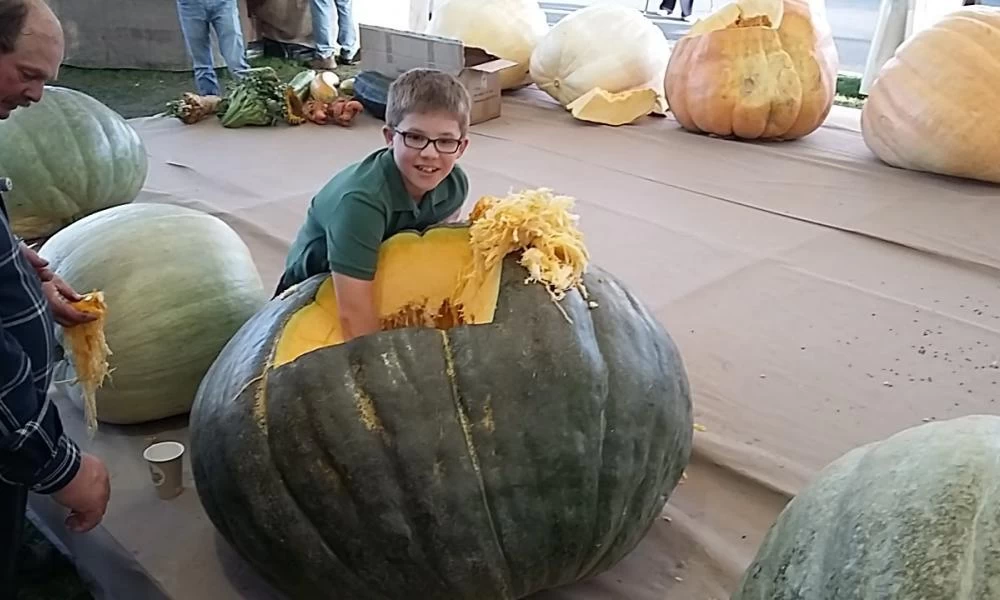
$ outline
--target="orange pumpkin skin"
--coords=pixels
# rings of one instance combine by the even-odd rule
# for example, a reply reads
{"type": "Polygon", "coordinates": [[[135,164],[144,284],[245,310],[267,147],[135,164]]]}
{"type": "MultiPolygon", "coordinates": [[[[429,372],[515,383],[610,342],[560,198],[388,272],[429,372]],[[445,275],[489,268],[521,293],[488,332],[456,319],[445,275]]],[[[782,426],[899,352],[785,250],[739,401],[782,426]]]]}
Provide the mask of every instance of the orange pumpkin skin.
{"type": "Polygon", "coordinates": [[[1000,184],[1000,116],[995,99],[1000,83],[1000,8],[986,6],[969,6],[954,11],[936,23],[911,37],[882,68],[872,85],[861,115],[861,130],[866,145],[883,163],[896,168],[1000,184]]]}
{"type": "Polygon", "coordinates": [[[693,132],[754,140],[791,140],[806,136],[821,126],[830,112],[835,95],[839,58],[830,28],[821,5],[817,9],[807,0],[784,0],[784,16],[779,27],[731,25],[727,28],[683,38],[673,48],[665,76],[665,94],[671,111],[682,127],[693,132]]]}

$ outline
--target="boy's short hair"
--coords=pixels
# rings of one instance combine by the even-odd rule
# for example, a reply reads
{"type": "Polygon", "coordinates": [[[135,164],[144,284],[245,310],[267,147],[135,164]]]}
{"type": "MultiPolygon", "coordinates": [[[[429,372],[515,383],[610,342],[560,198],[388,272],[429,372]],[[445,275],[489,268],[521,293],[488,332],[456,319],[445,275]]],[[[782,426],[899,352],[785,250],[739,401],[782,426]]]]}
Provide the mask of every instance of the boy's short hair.
{"type": "Polygon", "coordinates": [[[386,124],[390,127],[396,128],[407,115],[415,113],[444,112],[454,115],[459,124],[461,135],[465,135],[469,126],[471,103],[471,98],[465,86],[454,76],[441,70],[425,68],[415,68],[405,72],[392,82],[389,88],[385,116],[386,124]]]}

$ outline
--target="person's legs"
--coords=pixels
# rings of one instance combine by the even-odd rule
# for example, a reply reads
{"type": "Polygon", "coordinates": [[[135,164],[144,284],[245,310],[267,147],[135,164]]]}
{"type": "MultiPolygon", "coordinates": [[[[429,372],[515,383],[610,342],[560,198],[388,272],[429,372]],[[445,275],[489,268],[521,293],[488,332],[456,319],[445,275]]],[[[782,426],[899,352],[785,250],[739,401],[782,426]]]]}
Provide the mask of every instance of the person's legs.
{"type": "Polygon", "coordinates": [[[314,42],[316,47],[316,60],[313,67],[320,68],[333,68],[335,64],[333,58],[334,50],[331,26],[331,22],[334,4],[334,0],[310,0],[310,4],[314,42]]]}
{"type": "Polygon", "coordinates": [[[198,94],[203,95],[220,95],[219,83],[214,68],[208,11],[204,0],[177,0],[178,13],[182,32],[193,64],[195,87],[198,94]]]}
{"type": "Polygon", "coordinates": [[[239,8],[236,0],[220,0],[213,9],[211,22],[219,43],[220,52],[231,75],[235,78],[240,78],[250,67],[247,61],[245,44],[239,16],[239,8]]]}
{"type": "Polygon", "coordinates": [[[335,0],[338,17],[338,44],[340,47],[340,51],[338,60],[343,64],[354,64],[357,62],[358,50],[357,38],[355,30],[355,25],[353,17],[353,5],[352,0],[335,0]]]}
{"type": "Polygon", "coordinates": [[[18,559],[22,544],[27,496],[27,490],[22,486],[13,486],[0,481],[0,598],[17,598],[17,577],[18,559]]]}
{"type": "Polygon", "coordinates": [[[659,10],[667,12],[671,14],[675,7],[675,0],[661,0],[659,10]]]}
{"type": "Polygon", "coordinates": [[[680,0],[681,10],[681,14],[682,18],[686,18],[690,16],[693,10],[693,0],[680,0]]]}

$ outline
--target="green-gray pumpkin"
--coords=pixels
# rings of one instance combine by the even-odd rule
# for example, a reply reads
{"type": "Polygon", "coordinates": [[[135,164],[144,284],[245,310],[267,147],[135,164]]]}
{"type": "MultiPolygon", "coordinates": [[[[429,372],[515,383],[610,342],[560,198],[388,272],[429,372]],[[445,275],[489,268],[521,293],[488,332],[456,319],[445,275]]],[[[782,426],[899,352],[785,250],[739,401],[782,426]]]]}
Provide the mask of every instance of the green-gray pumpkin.
{"type": "MultiPolygon", "coordinates": [[[[615,278],[593,266],[584,280],[596,309],[574,292],[560,302],[573,323],[569,323],[541,285],[525,284],[527,273],[512,254],[477,303],[470,325],[435,320],[436,327],[408,326],[405,318],[392,329],[336,344],[337,314],[329,276],[317,275],[270,302],[234,336],[205,377],[191,414],[191,459],[197,489],[208,516],[233,547],[290,598],[464,600],[510,600],[596,575],[618,562],[638,544],[658,516],[689,460],[693,427],[688,383],[679,353],[659,322],[615,278]]],[[[468,255],[468,239],[462,226],[438,226],[423,234],[400,233],[383,244],[376,280],[377,299],[388,310],[430,298],[434,308],[468,255]]]]}
{"type": "Polygon", "coordinates": [[[1000,416],[972,416],[922,425],[897,433],[886,440],[854,449],[825,468],[781,513],[745,574],[732,600],[989,600],[1000,598],[1000,416]]]}
{"type": "Polygon", "coordinates": [[[0,122],[0,176],[11,177],[14,189],[5,198],[14,232],[26,239],[45,238],[70,223],[99,210],[134,201],[146,181],[148,164],[145,146],[138,134],[120,115],[89,95],[75,90],[59,87],[46,87],[41,101],[31,106],[13,111],[8,119],[0,122]]]}
{"type": "MultiPolygon", "coordinates": [[[[79,220],[56,233],[42,246],[40,254],[49,261],[53,269],[77,291],[103,290],[107,307],[105,334],[112,354],[109,358],[110,378],[97,393],[97,420],[119,424],[139,423],[189,412],[199,383],[223,346],[248,319],[266,303],[268,297],[250,253],[240,236],[219,218],[196,210],[168,204],[134,203],[110,208],[79,220]]],[[[56,365],[55,380],[64,381],[74,378],[69,356],[56,365]]],[[[82,406],[77,386],[70,386],[75,399],[82,406]]]]}

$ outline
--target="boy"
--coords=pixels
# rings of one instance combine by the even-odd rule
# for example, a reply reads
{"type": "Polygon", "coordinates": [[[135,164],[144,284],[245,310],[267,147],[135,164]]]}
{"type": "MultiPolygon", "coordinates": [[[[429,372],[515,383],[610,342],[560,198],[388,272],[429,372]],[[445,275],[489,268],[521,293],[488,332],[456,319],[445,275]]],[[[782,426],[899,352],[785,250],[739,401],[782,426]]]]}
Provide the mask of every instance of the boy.
{"type": "Polygon", "coordinates": [[[468,146],[467,131],[469,126],[471,99],[465,87],[452,75],[433,69],[413,69],[399,76],[389,87],[383,132],[386,145],[334,176],[313,199],[304,223],[290,249],[285,269],[275,295],[308,278],[323,273],[332,274],[345,341],[379,331],[379,321],[374,301],[373,286],[379,247],[384,240],[402,230],[411,229],[423,230],[436,223],[457,221],[468,192],[468,177],[456,163],[468,146]]]}
{"type": "Polygon", "coordinates": [[[176,0],[180,24],[189,54],[192,58],[196,92],[200,95],[221,95],[221,91],[214,67],[210,29],[214,29],[219,43],[220,52],[231,75],[235,78],[239,78],[250,68],[246,59],[244,41],[237,0],[176,0]]]}

